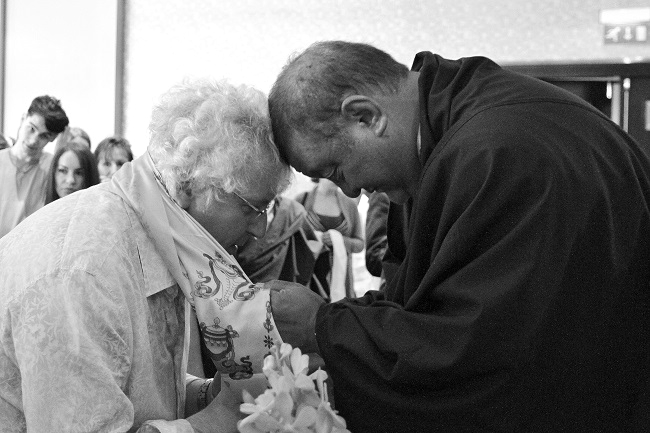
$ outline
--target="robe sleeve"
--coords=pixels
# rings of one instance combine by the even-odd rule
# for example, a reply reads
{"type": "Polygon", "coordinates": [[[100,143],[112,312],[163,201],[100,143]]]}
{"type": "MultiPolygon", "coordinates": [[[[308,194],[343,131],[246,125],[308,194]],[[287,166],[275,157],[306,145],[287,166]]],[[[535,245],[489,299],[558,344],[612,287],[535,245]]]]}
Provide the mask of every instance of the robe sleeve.
{"type": "Polygon", "coordinates": [[[357,300],[346,300],[321,307],[317,319],[316,334],[321,354],[332,373],[334,388],[355,398],[406,404],[411,389],[420,392],[440,392],[465,386],[482,375],[510,368],[529,353],[531,339],[557,293],[560,279],[575,245],[575,223],[589,217],[588,200],[577,199],[588,179],[574,179],[574,191],[564,188],[580,171],[570,165],[572,159],[537,145],[534,130],[515,137],[495,131],[488,141],[480,133],[489,129],[487,124],[474,129],[477,133],[456,137],[456,144],[426,170],[409,228],[408,256],[383,296],[372,291],[357,300]]]}

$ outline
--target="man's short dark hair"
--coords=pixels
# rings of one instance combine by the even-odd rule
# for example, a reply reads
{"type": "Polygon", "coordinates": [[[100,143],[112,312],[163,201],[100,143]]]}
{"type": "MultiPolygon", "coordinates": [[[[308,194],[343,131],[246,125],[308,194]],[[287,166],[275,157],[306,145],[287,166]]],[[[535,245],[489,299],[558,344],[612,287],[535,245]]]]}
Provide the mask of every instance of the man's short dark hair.
{"type": "Polygon", "coordinates": [[[26,115],[40,114],[44,119],[46,128],[50,132],[58,134],[64,131],[69,122],[69,120],[58,99],[47,95],[37,97],[32,101],[26,115]]]}
{"type": "Polygon", "coordinates": [[[385,52],[368,44],[340,41],[325,41],[315,43],[299,55],[293,57],[280,73],[269,95],[269,105],[274,137],[283,155],[283,145],[295,130],[309,137],[326,139],[336,141],[340,140],[340,128],[339,121],[341,104],[346,97],[352,94],[393,93],[397,91],[402,81],[408,76],[409,70],[406,66],[398,62],[385,52]]]}

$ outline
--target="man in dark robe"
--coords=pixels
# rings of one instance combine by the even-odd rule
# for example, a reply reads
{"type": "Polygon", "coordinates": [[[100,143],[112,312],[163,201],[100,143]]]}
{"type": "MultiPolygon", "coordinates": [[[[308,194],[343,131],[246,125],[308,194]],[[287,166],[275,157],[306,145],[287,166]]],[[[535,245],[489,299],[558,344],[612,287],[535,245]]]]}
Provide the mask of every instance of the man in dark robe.
{"type": "Polygon", "coordinates": [[[317,347],[333,379],[336,405],[352,432],[650,432],[649,412],[650,400],[650,152],[647,143],[637,143],[608,118],[578,98],[552,85],[505,70],[483,56],[449,60],[428,52],[418,53],[411,70],[369,45],[343,42],[322,42],[313,45],[283,68],[269,96],[275,141],[291,165],[308,176],[330,178],[352,197],[363,189],[385,191],[394,203],[409,203],[408,241],[401,266],[384,293],[372,291],[362,297],[314,307],[303,333],[285,323],[292,314],[306,316],[301,290],[279,289],[270,297],[281,334],[290,343],[317,347]]]}

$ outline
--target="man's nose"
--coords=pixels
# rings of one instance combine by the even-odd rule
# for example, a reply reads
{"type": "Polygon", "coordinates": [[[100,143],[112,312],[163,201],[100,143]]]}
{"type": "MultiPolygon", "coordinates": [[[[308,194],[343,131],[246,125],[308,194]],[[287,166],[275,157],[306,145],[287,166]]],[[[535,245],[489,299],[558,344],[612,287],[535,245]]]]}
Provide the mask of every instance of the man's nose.
{"type": "Polygon", "coordinates": [[[39,136],[36,134],[30,134],[25,136],[24,141],[30,145],[35,143],[39,141],[39,136]]]}
{"type": "Polygon", "coordinates": [[[267,227],[266,213],[262,215],[258,216],[252,220],[249,224],[248,229],[248,233],[255,237],[260,238],[264,237],[267,227]]]}

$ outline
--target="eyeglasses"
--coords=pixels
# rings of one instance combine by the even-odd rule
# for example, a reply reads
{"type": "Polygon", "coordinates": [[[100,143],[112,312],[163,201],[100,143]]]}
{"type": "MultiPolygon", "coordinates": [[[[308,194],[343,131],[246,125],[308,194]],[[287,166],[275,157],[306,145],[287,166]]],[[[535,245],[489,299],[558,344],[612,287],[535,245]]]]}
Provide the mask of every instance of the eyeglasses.
{"type": "Polygon", "coordinates": [[[265,208],[261,210],[257,207],[255,206],[246,199],[240,195],[236,192],[232,193],[237,196],[240,199],[258,215],[255,215],[255,219],[262,216],[266,215],[273,207],[274,203],[273,199],[265,208]]]}

